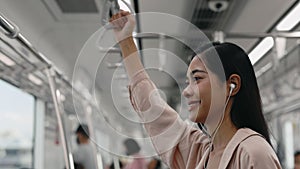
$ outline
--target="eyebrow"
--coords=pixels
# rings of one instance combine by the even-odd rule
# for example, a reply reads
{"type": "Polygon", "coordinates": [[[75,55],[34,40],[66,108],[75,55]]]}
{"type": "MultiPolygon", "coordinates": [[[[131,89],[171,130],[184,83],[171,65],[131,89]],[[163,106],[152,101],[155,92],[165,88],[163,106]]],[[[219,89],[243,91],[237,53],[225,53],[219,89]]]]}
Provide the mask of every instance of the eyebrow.
{"type": "Polygon", "coordinates": [[[190,75],[193,75],[198,72],[200,73],[204,73],[208,74],[206,71],[198,69],[193,69],[195,70],[191,71],[190,75]]]}
{"type": "Polygon", "coordinates": [[[194,69],[196,70],[191,71],[191,74],[194,74],[198,72],[203,73],[208,73],[206,71],[198,69],[194,69]]]}

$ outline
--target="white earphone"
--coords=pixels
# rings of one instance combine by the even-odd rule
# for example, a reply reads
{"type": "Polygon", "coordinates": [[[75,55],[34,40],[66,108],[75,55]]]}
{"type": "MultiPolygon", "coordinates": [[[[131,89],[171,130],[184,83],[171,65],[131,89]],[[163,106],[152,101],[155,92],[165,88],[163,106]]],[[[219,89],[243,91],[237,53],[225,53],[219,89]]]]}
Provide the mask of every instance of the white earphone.
{"type": "Polygon", "coordinates": [[[230,85],[230,89],[229,98],[231,94],[232,94],[233,90],[236,86],[234,83],[231,83],[230,85]]]}
{"type": "Polygon", "coordinates": [[[230,88],[234,89],[236,86],[234,83],[231,83],[230,86],[230,88]]]}

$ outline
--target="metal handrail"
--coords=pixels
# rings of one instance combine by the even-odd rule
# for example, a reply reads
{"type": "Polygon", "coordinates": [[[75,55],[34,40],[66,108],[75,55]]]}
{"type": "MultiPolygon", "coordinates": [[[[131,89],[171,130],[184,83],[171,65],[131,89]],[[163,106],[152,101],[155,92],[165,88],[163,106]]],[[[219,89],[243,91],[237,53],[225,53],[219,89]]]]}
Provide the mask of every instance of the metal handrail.
{"type": "MultiPolygon", "coordinates": [[[[57,98],[56,92],[55,77],[59,78],[60,79],[66,84],[74,90],[77,94],[85,99],[86,99],[84,95],[80,94],[80,92],[73,87],[67,78],[63,75],[59,69],[55,67],[53,63],[49,60],[30,43],[20,32],[19,28],[12,22],[6,18],[0,12],[0,25],[6,36],[10,38],[15,39],[33,53],[36,57],[38,59],[43,63],[45,64],[46,73],[48,78],[49,84],[51,91],[52,98],[54,103],[56,115],[58,122],[59,131],[61,134],[61,139],[63,148],[64,156],[66,167],[68,169],[74,169],[74,163],[71,152],[69,150],[66,140],[65,129],[63,125],[63,121],[59,105],[60,104],[58,99],[57,98]]],[[[25,56],[20,56],[23,57],[25,56]]]]}
{"type": "Polygon", "coordinates": [[[67,169],[74,169],[74,162],[72,157],[72,153],[70,152],[66,142],[67,138],[66,137],[64,125],[63,120],[62,113],[60,110],[60,99],[58,99],[56,93],[55,77],[55,73],[51,68],[47,68],[46,71],[52,96],[54,104],[56,115],[58,123],[59,130],[60,136],[62,143],[64,155],[66,166],[67,169]]]}

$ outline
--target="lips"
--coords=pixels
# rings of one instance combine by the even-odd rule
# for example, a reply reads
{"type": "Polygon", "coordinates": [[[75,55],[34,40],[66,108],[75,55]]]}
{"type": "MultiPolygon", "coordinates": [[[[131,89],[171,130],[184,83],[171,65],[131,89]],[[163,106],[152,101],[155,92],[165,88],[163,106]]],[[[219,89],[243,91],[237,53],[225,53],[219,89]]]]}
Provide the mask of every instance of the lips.
{"type": "Polygon", "coordinates": [[[188,105],[199,104],[200,102],[200,100],[197,100],[193,101],[188,101],[188,105]]]}
{"type": "Polygon", "coordinates": [[[197,100],[193,101],[188,101],[188,103],[189,109],[188,107],[189,111],[190,111],[196,108],[197,107],[198,107],[201,102],[200,100],[197,100]]]}

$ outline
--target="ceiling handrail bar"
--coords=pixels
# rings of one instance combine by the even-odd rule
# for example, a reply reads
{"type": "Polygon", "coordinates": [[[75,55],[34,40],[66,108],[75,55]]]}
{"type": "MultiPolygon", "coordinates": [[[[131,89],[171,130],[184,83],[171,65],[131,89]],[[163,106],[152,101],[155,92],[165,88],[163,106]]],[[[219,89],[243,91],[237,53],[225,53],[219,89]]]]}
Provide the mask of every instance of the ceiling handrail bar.
{"type": "MultiPolygon", "coordinates": [[[[46,58],[44,54],[38,51],[20,32],[18,32],[16,37],[13,38],[15,39],[32,52],[40,61],[46,65],[46,68],[52,67],[50,68],[53,69],[58,77],[65,83],[75,91],[77,95],[78,94],[85,99],[87,99],[85,96],[80,93],[78,89],[77,89],[71,84],[69,80],[50,60],[46,58]]],[[[0,13],[0,26],[6,30],[10,30],[13,28],[9,27],[6,26],[10,26],[2,23],[10,23],[10,25],[15,25],[16,24],[14,24],[6,18],[0,13]]],[[[11,38],[12,36],[5,34],[6,35],[11,38]]],[[[23,57],[25,56],[20,56],[23,57]]]]}

